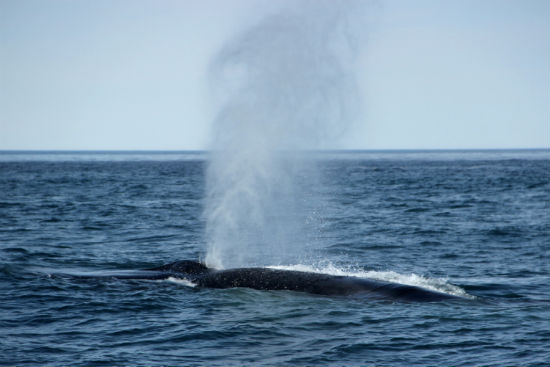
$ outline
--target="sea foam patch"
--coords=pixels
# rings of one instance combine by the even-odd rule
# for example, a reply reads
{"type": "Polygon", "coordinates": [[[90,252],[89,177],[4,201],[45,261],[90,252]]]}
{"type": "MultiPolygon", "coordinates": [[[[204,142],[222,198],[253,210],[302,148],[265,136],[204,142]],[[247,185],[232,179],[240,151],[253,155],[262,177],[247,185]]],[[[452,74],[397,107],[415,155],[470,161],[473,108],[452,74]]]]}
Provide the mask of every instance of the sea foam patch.
{"type": "Polygon", "coordinates": [[[183,278],[170,277],[166,279],[169,282],[174,283],[185,286],[190,287],[196,287],[196,284],[192,282],[187,279],[183,278]]]}

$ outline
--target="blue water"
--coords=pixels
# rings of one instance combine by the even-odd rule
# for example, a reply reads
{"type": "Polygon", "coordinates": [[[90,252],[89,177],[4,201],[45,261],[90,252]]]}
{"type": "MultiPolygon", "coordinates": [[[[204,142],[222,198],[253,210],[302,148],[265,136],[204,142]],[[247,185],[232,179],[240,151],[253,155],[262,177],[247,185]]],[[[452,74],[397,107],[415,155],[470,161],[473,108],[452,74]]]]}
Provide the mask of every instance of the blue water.
{"type": "Polygon", "coordinates": [[[319,183],[312,188],[321,205],[311,205],[310,227],[317,227],[315,257],[307,264],[302,257],[284,267],[377,278],[404,282],[464,296],[463,302],[412,303],[354,297],[328,297],[281,291],[262,291],[247,289],[200,289],[178,280],[149,281],[145,280],[84,279],[50,276],[54,273],[148,268],[179,259],[205,258],[203,205],[205,156],[200,153],[95,152],[87,153],[0,153],[0,364],[21,366],[52,365],[139,365],[143,366],[180,365],[282,365],[533,366],[550,364],[550,151],[418,152],[331,152],[316,155],[319,183]]]}

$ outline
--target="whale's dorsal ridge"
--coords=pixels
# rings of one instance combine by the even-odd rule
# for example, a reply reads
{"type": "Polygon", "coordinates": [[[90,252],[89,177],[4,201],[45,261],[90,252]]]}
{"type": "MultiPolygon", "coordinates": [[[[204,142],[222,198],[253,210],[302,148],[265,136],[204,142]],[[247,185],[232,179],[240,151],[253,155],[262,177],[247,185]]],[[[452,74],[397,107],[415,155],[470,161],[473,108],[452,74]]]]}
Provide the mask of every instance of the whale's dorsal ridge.
{"type": "Polygon", "coordinates": [[[332,296],[358,294],[363,294],[378,298],[387,298],[408,301],[419,301],[423,302],[440,301],[451,299],[460,299],[460,297],[411,285],[390,282],[367,278],[290,270],[285,270],[266,268],[246,268],[218,269],[208,268],[204,263],[188,260],[181,260],[158,267],[128,274],[108,274],[109,277],[125,279],[166,279],[170,277],[183,278],[191,281],[199,287],[212,288],[225,288],[242,287],[263,290],[285,290],[332,296]]]}

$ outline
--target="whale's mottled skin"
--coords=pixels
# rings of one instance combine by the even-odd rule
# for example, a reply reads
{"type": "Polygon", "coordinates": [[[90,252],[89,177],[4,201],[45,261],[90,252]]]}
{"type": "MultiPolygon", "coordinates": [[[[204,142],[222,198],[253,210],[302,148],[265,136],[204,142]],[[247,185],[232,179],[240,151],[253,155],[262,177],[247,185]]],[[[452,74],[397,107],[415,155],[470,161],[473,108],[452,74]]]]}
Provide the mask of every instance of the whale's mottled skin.
{"type": "Polygon", "coordinates": [[[208,268],[203,264],[195,261],[183,260],[154,268],[136,271],[108,272],[98,276],[122,279],[166,279],[171,277],[187,279],[199,287],[210,288],[226,288],[243,287],[261,290],[284,290],[302,292],[321,295],[338,296],[356,294],[366,295],[377,298],[385,298],[406,301],[431,302],[460,299],[460,297],[415,286],[364,278],[348,276],[338,276],[326,274],[308,272],[265,268],[239,268],[223,270],[208,268]]]}

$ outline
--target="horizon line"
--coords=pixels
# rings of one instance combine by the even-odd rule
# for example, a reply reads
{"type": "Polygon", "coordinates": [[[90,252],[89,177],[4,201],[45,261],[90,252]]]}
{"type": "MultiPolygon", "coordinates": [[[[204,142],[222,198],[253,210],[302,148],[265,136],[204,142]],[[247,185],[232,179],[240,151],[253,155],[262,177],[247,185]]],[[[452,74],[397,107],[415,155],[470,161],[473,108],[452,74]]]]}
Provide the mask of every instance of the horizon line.
{"type": "MultiPolygon", "coordinates": [[[[334,153],[343,152],[341,153],[352,152],[465,152],[472,151],[470,152],[513,151],[550,151],[550,147],[538,147],[534,148],[406,148],[402,149],[398,148],[380,149],[313,149],[295,150],[298,152],[334,153]]],[[[7,153],[162,153],[206,153],[217,150],[213,149],[0,149],[0,153],[4,154],[7,153]]],[[[290,150],[280,150],[283,151],[292,151],[290,150]]]]}

